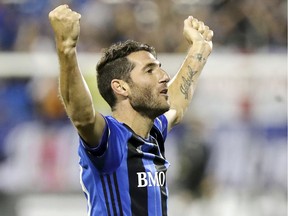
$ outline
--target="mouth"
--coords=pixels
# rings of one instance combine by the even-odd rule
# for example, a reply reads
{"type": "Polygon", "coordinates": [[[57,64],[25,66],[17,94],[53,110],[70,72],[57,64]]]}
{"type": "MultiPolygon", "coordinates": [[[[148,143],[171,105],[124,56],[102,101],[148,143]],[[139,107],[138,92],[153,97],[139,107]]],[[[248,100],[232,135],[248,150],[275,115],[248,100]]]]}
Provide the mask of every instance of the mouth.
{"type": "Polygon", "coordinates": [[[166,89],[161,90],[161,92],[159,93],[166,94],[168,93],[168,89],[164,88],[166,89]]]}
{"type": "Polygon", "coordinates": [[[160,94],[163,95],[168,96],[168,89],[164,89],[160,91],[160,94]]]}

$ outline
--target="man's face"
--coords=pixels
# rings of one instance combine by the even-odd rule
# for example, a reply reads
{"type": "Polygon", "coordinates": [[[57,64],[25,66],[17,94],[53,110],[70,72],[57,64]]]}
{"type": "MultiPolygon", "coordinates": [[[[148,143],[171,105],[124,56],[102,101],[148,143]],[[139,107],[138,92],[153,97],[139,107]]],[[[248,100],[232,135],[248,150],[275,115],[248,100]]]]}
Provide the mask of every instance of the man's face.
{"type": "Polygon", "coordinates": [[[128,83],[130,88],[129,95],[129,99],[132,107],[137,111],[149,117],[154,118],[160,115],[169,110],[170,106],[168,99],[168,88],[167,84],[170,79],[169,75],[163,70],[162,71],[160,63],[151,53],[144,51],[138,51],[128,55],[128,59],[135,64],[134,68],[131,72],[131,81],[128,83]]]}

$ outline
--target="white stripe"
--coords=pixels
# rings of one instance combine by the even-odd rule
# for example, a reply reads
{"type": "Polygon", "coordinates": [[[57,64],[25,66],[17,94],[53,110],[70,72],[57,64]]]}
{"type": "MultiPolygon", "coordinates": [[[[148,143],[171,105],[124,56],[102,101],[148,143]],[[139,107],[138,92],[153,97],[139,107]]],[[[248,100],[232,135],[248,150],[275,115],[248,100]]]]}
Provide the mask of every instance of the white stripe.
{"type": "Polygon", "coordinates": [[[162,121],[157,117],[156,119],[159,123],[161,128],[161,132],[163,128],[162,124],[162,121]]]}
{"type": "Polygon", "coordinates": [[[82,177],[83,171],[83,169],[81,165],[79,165],[80,167],[80,183],[82,187],[83,192],[86,194],[87,198],[88,212],[88,216],[91,216],[91,206],[90,195],[87,189],[84,184],[82,177]]]}

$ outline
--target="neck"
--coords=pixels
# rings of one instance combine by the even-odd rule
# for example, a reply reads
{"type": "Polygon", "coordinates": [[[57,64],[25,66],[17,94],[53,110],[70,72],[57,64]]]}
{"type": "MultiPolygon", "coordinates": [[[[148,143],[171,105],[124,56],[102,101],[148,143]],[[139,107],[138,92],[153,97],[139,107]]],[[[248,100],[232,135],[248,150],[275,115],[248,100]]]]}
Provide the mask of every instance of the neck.
{"type": "Polygon", "coordinates": [[[137,112],[133,109],[129,109],[119,108],[119,107],[113,111],[112,116],[120,122],[124,123],[125,124],[131,128],[135,133],[143,138],[147,138],[152,127],[154,122],[154,119],[152,119],[146,116],[144,116],[137,112]]]}

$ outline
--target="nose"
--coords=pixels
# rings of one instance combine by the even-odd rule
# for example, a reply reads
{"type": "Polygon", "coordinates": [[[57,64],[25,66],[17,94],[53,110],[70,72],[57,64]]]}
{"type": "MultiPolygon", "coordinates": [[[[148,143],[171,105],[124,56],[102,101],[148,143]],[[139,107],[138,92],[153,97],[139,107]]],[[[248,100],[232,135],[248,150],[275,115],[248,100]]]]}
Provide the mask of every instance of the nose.
{"type": "Polygon", "coordinates": [[[170,81],[170,76],[169,75],[165,70],[161,69],[162,74],[162,78],[160,79],[160,83],[164,82],[167,83],[170,81]]]}

